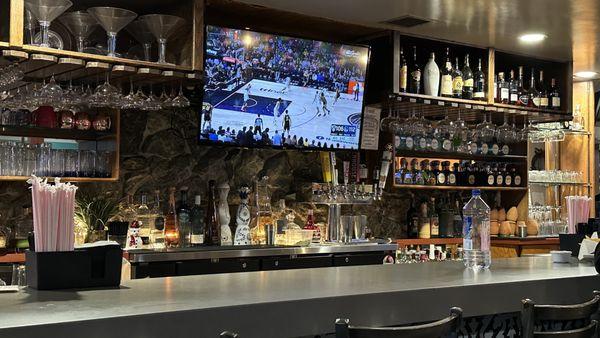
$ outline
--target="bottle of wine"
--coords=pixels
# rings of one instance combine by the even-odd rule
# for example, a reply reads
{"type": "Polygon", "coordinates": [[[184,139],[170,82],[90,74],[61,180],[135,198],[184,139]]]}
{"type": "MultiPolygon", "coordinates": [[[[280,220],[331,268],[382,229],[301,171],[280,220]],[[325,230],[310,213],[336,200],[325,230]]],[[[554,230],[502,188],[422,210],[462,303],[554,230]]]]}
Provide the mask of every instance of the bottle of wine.
{"type": "Polygon", "coordinates": [[[546,88],[546,86],[544,82],[543,72],[541,69],[539,79],[538,88],[540,95],[540,100],[539,107],[542,108],[548,108],[549,104],[548,96],[548,92],[546,88]]]}
{"type": "Polygon", "coordinates": [[[486,91],[485,80],[486,82],[485,76],[482,70],[482,62],[480,57],[478,61],[478,66],[476,71],[474,75],[474,79],[473,98],[477,100],[485,101],[485,89],[486,91]]]}
{"type": "Polygon", "coordinates": [[[196,194],[194,201],[194,205],[190,211],[190,215],[191,233],[190,242],[191,246],[198,246],[203,244],[204,240],[204,213],[201,207],[201,196],[196,194]]]}
{"type": "Polygon", "coordinates": [[[417,55],[416,46],[413,46],[413,60],[410,83],[410,93],[419,94],[420,90],[421,82],[421,70],[417,60],[417,55]]]}
{"type": "Polygon", "coordinates": [[[179,244],[179,228],[178,230],[176,211],[175,195],[176,187],[171,187],[169,191],[169,200],[168,211],[165,218],[165,231],[164,229],[165,237],[165,245],[168,247],[177,247],[179,244]]]}
{"type": "Polygon", "coordinates": [[[430,221],[430,238],[436,238],[440,236],[439,227],[439,216],[438,211],[436,207],[435,198],[431,197],[430,201],[430,205],[428,208],[429,215],[430,221]]]}
{"type": "Polygon", "coordinates": [[[420,207],[419,224],[419,229],[418,238],[427,239],[431,237],[430,217],[429,216],[427,203],[423,202],[420,207]]]}
{"type": "Polygon", "coordinates": [[[464,66],[462,71],[463,83],[462,97],[466,99],[473,99],[474,86],[474,82],[473,73],[470,67],[469,62],[469,54],[465,54],[465,59],[464,66]]]}
{"type": "Polygon", "coordinates": [[[452,66],[449,55],[449,47],[446,50],[446,58],[445,65],[442,70],[440,95],[444,97],[452,97],[452,81],[453,83],[452,72],[453,74],[452,66]]]}
{"type": "Polygon", "coordinates": [[[440,71],[435,61],[435,55],[432,51],[430,54],[429,60],[426,65],[424,69],[424,73],[423,77],[424,83],[424,94],[432,96],[438,96],[439,94],[440,71]]]}
{"type": "Polygon", "coordinates": [[[459,68],[459,64],[458,57],[456,57],[456,62],[455,67],[453,73],[453,97],[458,98],[462,98],[463,84],[463,75],[459,68]]]}
{"type": "Polygon", "coordinates": [[[530,97],[529,92],[529,91],[524,88],[523,70],[523,66],[519,66],[518,88],[517,90],[518,92],[518,98],[517,105],[524,106],[529,106],[530,97]]]}
{"type": "Polygon", "coordinates": [[[558,110],[560,110],[561,106],[561,102],[560,93],[559,89],[554,78],[552,78],[551,81],[551,88],[549,93],[548,96],[550,108],[558,110]]]}
{"type": "Polygon", "coordinates": [[[417,209],[415,207],[414,198],[415,197],[411,198],[411,203],[410,207],[407,212],[407,234],[408,238],[418,238],[419,226],[419,214],[417,209]]]}
{"type": "Polygon", "coordinates": [[[180,189],[180,201],[177,213],[180,237],[180,247],[189,247],[191,238],[190,214],[190,210],[187,203],[188,191],[188,187],[184,187],[180,189]]]}
{"type": "Polygon", "coordinates": [[[529,99],[528,106],[533,107],[540,107],[541,102],[541,97],[539,92],[536,87],[535,79],[534,74],[534,69],[532,68],[531,72],[530,87],[528,93],[529,99]]]}
{"type": "Polygon", "coordinates": [[[408,65],[402,48],[401,47],[400,53],[400,57],[401,61],[400,66],[400,92],[405,92],[407,91],[408,79],[408,65]]]}
{"type": "Polygon", "coordinates": [[[509,94],[509,103],[512,104],[516,105],[518,103],[519,99],[519,95],[518,91],[519,85],[518,81],[515,79],[514,74],[514,70],[510,70],[509,94]]]}
{"type": "Polygon", "coordinates": [[[216,246],[220,245],[220,227],[216,204],[215,189],[216,184],[214,180],[210,180],[208,187],[208,193],[207,210],[205,216],[205,223],[204,244],[210,246],[216,246]]]}

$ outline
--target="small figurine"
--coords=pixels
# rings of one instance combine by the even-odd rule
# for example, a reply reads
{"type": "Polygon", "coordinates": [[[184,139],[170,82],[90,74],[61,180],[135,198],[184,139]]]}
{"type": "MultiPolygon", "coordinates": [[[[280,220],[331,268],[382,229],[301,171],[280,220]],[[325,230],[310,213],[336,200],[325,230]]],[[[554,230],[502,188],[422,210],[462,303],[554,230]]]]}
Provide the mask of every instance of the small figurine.
{"type": "Polygon", "coordinates": [[[143,243],[141,238],[140,235],[140,223],[137,221],[133,221],[129,229],[129,239],[127,243],[127,248],[130,249],[136,249],[141,248],[143,243]]]}
{"type": "Polygon", "coordinates": [[[234,245],[250,245],[251,243],[250,229],[249,226],[251,219],[251,214],[250,209],[248,205],[248,197],[250,190],[249,186],[243,185],[239,190],[239,194],[241,202],[237,209],[236,220],[236,227],[234,245]]]}

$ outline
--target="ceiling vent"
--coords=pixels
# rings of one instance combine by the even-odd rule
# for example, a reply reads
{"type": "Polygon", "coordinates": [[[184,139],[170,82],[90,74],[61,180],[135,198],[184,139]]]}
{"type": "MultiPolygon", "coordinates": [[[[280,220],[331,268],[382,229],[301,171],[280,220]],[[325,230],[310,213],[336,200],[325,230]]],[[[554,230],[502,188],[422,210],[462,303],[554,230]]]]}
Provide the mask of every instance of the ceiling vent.
{"type": "Polygon", "coordinates": [[[408,15],[400,17],[383,22],[390,24],[398,26],[405,28],[409,28],[424,24],[430,22],[429,20],[424,19],[408,15]]]}

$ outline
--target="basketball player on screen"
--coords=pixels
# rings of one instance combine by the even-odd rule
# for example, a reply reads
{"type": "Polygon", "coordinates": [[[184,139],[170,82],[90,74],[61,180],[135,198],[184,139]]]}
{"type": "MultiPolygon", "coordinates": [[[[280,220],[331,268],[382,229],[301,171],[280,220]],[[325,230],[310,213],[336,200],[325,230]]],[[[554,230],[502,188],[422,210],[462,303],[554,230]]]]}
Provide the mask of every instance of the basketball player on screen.
{"type": "Polygon", "coordinates": [[[213,106],[211,104],[208,109],[204,110],[204,119],[202,127],[203,130],[210,130],[211,128],[211,123],[213,106]],[[208,125],[208,128],[206,128],[206,125],[208,125]]]}
{"type": "Polygon", "coordinates": [[[332,106],[334,106],[340,97],[341,96],[339,88],[336,88],[336,94],[335,92],[334,103],[333,101],[332,106]]]}
{"type": "Polygon", "coordinates": [[[286,109],[283,121],[283,135],[287,130],[288,135],[290,134],[291,122],[291,118],[288,113],[288,109],[287,111],[286,109]]]}
{"type": "Polygon", "coordinates": [[[327,107],[327,100],[323,91],[321,91],[320,99],[322,106],[323,112],[323,116],[329,115],[330,114],[330,110],[327,107]],[[325,113],[326,111],[327,113],[327,114],[325,113]]]}
{"type": "Polygon", "coordinates": [[[355,101],[359,101],[360,85],[357,81],[353,89],[354,93],[354,99],[355,101]]]}
{"type": "Polygon", "coordinates": [[[244,96],[243,101],[244,101],[242,107],[241,106],[241,111],[246,111],[249,102],[250,96],[250,92],[251,86],[250,82],[244,89],[243,98],[244,96]]]}
{"type": "Polygon", "coordinates": [[[290,90],[290,86],[291,80],[290,76],[287,76],[285,79],[285,86],[282,90],[281,92],[282,94],[288,92],[290,90]]]}

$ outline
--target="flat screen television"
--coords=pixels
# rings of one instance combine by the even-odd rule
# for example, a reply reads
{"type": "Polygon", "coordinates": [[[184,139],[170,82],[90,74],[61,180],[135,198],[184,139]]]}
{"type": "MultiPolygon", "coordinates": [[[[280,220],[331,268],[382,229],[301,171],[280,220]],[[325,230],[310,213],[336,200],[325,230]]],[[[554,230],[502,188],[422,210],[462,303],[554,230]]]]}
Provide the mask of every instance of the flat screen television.
{"type": "Polygon", "coordinates": [[[244,147],[262,147],[318,149],[359,149],[367,68],[370,51],[368,47],[318,41],[223,27],[207,26],[205,35],[204,68],[206,77],[199,126],[199,138],[201,143],[234,145],[244,147]]]}

